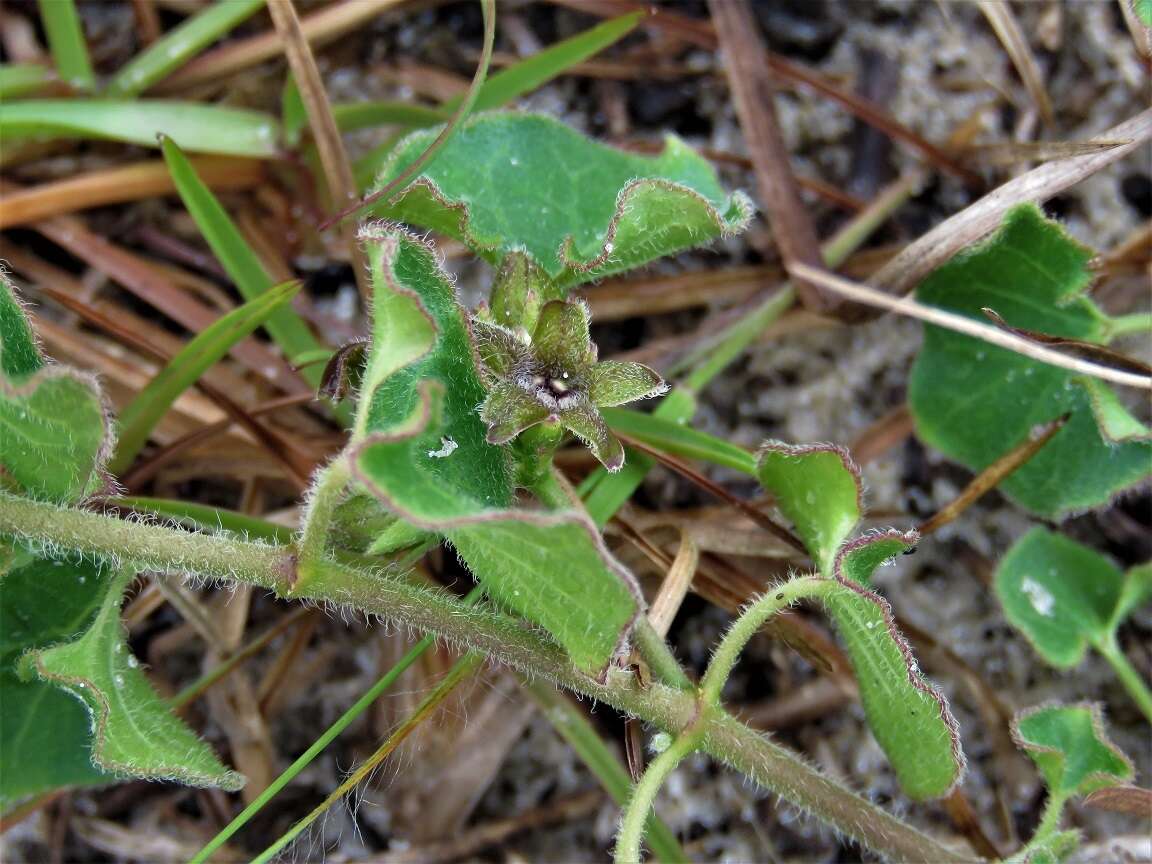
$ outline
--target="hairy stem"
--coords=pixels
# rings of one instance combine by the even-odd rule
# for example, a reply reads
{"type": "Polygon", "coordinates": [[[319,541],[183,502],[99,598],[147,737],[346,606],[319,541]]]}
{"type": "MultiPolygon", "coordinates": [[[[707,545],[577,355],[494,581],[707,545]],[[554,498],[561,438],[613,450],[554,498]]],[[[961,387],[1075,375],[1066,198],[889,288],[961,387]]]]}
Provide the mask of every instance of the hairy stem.
{"type": "Polygon", "coordinates": [[[714,652],[701,683],[701,699],[705,706],[719,706],[721,692],[746,644],[767,620],[784,608],[805,597],[824,596],[839,588],[839,584],[831,580],[805,576],[775,587],[748,607],[727,632],[714,652]]]}
{"type": "Polygon", "coordinates": [[[696,750],[700,736],[695,729],[679,735],[669,746],[652,761],[634,788],[632,796],[623,814],[617,836],[614,858],[615,864],[641,864],[641,847],[647,822],[657,793],[665,780],[682,760],[696,750]]]}
{"type": "MultiPolygon", "coordinates": [[[[491,659],[529,675],[545,678],[677,735],[698,717],[695,695],[656,683],[643,688],[633,674],[620,670],[611,671],[601,684],[574,667],[556,645],[514,618],[486,609],[469,608],[449,595],[406,580],[400,576],[327,561],[311,582],[295,591],[294,556],[290,548],[251,543],[220,535],[195,534],[159,525],[131,523],[96,513],[70,509],[0,493],[0,532],[31,548],[51,550],[54,555],[80,554],[162,571],[192,573],[201,577],[255,584],[285,596],[343,605],[439,636],[463,648],[480,651],[491,659]]],[[[801,758],[721,711],[708,711],[700,726],[702,749],[867,847],[893,859],[945,862],[972,860],[942,845],[808,766],[801,758]]]]}
{"type": "Polygon", "coordinates": [[[1097,649],[1112,667],[1122,684],[1149,722],[1152,723],[1152,694],[1115,639],[1114,634],[1109,634],[1109,638],[1097,645],[1097,649]]]}
{"type": "Polygon", "coordinates": [[[334,514],[350,480],[350,468],[347,456],[343,452],[318,472],[309,496],[302,522],[303,526],[298,545],[298,582],[303,583],[308,581],[324,556],[327,538],[334,514]]]}

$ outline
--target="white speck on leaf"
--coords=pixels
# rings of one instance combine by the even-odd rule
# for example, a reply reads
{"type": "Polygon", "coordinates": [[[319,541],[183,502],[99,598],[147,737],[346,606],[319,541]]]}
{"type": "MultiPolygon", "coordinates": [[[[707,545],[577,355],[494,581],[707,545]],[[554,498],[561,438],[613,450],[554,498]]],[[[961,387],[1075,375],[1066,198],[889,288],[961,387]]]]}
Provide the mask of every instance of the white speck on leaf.
{"type": "Polygon", "coordinates": [[[429,450],[427,455],[431,458],[447,458],[458,448],[458,444],[450,437],[445,436],[441,438],[441,447],[437,450],[429,450]]]}
{"type": "Polygon", "coordinates": [[[1028,598],[1031,605],[1038,614],[1045,617],[1051,617],[1055,604],[1055,598],[1047,588],[1030,578],[1025,578],[1021,585],[1021,589],[1028,598]]]}

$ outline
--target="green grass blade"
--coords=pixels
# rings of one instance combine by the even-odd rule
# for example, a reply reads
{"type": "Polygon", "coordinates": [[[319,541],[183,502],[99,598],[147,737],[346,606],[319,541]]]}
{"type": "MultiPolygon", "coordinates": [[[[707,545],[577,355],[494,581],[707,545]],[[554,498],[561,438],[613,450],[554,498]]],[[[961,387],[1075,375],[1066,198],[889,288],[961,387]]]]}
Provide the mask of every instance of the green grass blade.
{"type": "Polygon", "coordinates": [[[51,68],[38,64],[2,64],[0,68],[0,100],[16,98],[34,93],[57,80],[57,76],[51,68]]]}
{"type": "Polygon", "coordinates": [[[288,545],[293,541],[296,532],[291,528],[232,510],[178,500],[138,496],[125,496],[107,500],[107,503],[172,518],[209,532],[228,531],[255,540],[264,540],[281,545],[288,545]]]}
{"type": "Polygon", "coordinates": [[[121,432],[116,454],[109,467],[112,472],[118,474],[128,467],[144,445],[156,424],[179,395],[196,381],[209,368],[227,353],[233,345],[253,332],[277,309],[291,300],[301,285],[294,281],[279,285],[223,316],[191,340],[139,394],[120,415],[121,432]]]}
{"type": "Polygon", "coordinates": [[[0,136],[10,141],[35,136],[81,139],[112,140],[149,147],[158,147],[157,136],[164,133],[188,151],[266,158],[278,155],[278,123],[271,115],[249,110],[173,100],[54,99],[50,100],[29,100],[0,105],[0,136]]]}
{"type": "Polygon", "coordinates": [[[376,101],[356,102],[332,106],[333,114],[341,131],[347,132],[384,125],[400,125],[410,127],[422,127],[435,125],[448,121],[452,112],[443,108],[426,106],[397,100],[376,101]]]}
{"type": "MultiPolygon", "coordinates": [[[[615,43],[633,30],[646,13],[638,11],[606,21],[575,36],[557,43],[491,76],[482,88],[473,110],[480,111],[499,107],[522,95],[538,88],[615,43]]],[[[443,107],[450,112],[458,103],[458,98],[448,101],[443,107]]]]}
{"type": "Polygon", "coordinates": [[[620,434],[634,438],[651,447],[672,455],[699,460],[731,468],[752,476],[756,475],[756,460],[752,453],[738,446],[716,437],[655,415],[621,408],[605,408],[600,411],[611,429],[620,434]]]}
{"type": "MultiPolygon", "coordinates": [[[[474,112],[499,107],[545,84],[618,41],[630,32],[644,16],[644,12],[634,12],[604,22],[570,38],[557,43],[489,77],[480,89],[473,107],[474,112]]],[[[354,174],[361,185],[367,185],[376,177],[396,143],[396,139],[390,139],[361,158],[354,166],[354,174]]],[[[434,110],[438,116],[427,115],[426,120],[409,124],[414,128],[435,125],[446,121],[463,97],[455,97],[434,110]]],[[[372,113],[367,109],[357,115],[354,105],[335,107],[338,120],[346,109],[351,118],[367,119],[372,113]]],[[[401,116],[397,109],[391,116],[401,116]]],[[[379,114],[389,115],[380,109],[379,114]]],[[[341,127],[345,129],[361,127],[341,127]]]]}
{"type": "MultiPolygon", "coordinates": [[[[191,859],[190,864],[203,864],[218,849],[233,836],[297,776],[337,737],[385,692],[394,684],[397,680],[437,639],[430,635],[424,637],[414,646],[342,715],[299,757],[254,800],[191,859]]],[[[473,605],[481,596],[480,588],[476,588],[462,601],[467,605],[473,605]]]]}
{"type": "Polygon", "coordinates": [[[42,22],[59,77],[78,89],[89,91],[95,89],[95,77],[81,24],[74,0],[40,0],[39,7],[42,22]]]}
{"type": "MultiPolygon", "coordinates": [[[[210,189],[200,179],[191,163],[173,140],[166,138],[161,143],[163,154],[181,198],[213,252],[246,300],[251,301],[268,291],[274,283],[272,278],[210,189]]],[[[288,358],[294,361],[299,355],[316,350],[319,344],[303,320],[289,307],[284,307],[271,314],[264,326],[288,358]]],[[[302,368],[301,373],[312,386],[318,386],[323,372],[323,366],[314,365],[302,368]]]]}
{"type": "Polygon", "coordinates": [[[184,21],[122,67],[107,85],[106,92],[109,96],[127,96],[142,92],[196,55],[199,51],[230,31],[264,6],[264,0],[221,0],[184,21]]]}

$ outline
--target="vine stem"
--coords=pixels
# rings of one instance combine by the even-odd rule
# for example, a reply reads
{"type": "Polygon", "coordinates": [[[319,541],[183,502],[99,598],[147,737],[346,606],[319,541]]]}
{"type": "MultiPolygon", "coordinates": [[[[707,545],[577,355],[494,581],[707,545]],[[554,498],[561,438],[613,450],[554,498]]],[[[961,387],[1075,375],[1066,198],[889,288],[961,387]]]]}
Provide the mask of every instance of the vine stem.
{"type": "Polygon", "coordinates": [[[655,797],[663,783],[680,762],[697,748],[700,736],[697,730],[693,729],[678,736],[669,746],[652,761],[634,788],[632,796],[623,814],[618,832],[614,860],[615,864],[641,864],[641,847],[649,814],[652,810],[655,797]]]}
{"type": "Polygon", "coordinates": [[[1107,639],[1096,645],[1097,649],[1112,667],[1120,681],[1146,718],[1152,724],[1152,693],[1128,659],[1116,641],[1114,633],[1110,633],[1107,639]]]}
{"type": "MultiPolygon", "coordinates": [[[[492,610],[467,607],[449,595],[391,574],[325,560],[313,580],[296,590],[293,547],[264,545],[221,535],[197,534],[161,525],[127,522],[111,516],[0,494],[0,532],[31,548],[57,556],[83,555],[148,569],[258,585],[284,596],[347,607],[403,625],[439,635],[462,648],[480,651],[491,659],[602,702],[658,728],[678,735],[699,717],[696,695],[655,682],[643,688],[632,673],[612,669],[601,684],[572,665],[559,647],[518,620],[492,610]]],[[[891,860],[961,862],[974,859],[937,842],[808,765],[803,759],[722,711],[712,710],[700,719],[701,749],[849,837],[891,860]]]]}
{"type": "Polygon", "coordinates": [[[769,593],[762,596],[746,609],[727,632],[714,652],[712,658],[701,682],[700,695],[704,706],[719,706],[721,692],[746,644],[767,620],[784,608],[806,597],[822,597],[835,591],[840,587],[835,581],[816,577],[803,577],[777,586],[769,593]]]}

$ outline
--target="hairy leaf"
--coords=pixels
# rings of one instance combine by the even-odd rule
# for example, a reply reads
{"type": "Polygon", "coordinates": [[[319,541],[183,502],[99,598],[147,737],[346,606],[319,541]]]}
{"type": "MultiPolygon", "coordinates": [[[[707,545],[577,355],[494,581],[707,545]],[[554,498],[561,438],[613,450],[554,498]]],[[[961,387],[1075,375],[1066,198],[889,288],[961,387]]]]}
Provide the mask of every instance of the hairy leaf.
{"type": "Polygon", "coordinates": [[[93,761],[103,771],[125,777],[175,780],[193,786],[215,786],[235,791],[243,785],[243,777],[223,767],[207,745],[170,712],[153,689],[125,644],[125,633],[119,614],[123,593],[132,577],[128,571],[105,573],[102,577],[98,611],[85,632],[74,640],[32,650],[23,656],[20,667],[25,676],[37,675],[43,681],[53,683],[78,700],[90,715],[93,761]]]}
{"type": "Polygon", "coordinates": [[[62,787],[99,784],[114,781],[92,764],[89,716],[81,704],[55,686],[44,681],[20,681],[14,667],[22,652],[75,637],[89,626],[100,606],[102,569],[94,563],[36,559],[0,574],[0,686],[4,695],[0,705],[0,765],[0,810],[7,810],[18,800],[62,787]]]}
{"type": "MultiPolygon", "coordinates": [[[[559,285],[566,287],[639,266],[649,261],[744,229],[750,216],[750,203],[741,195],[726,196],[708,163],[672,136],[660,156],[650,157],[619,151],[593,141],[550,118],[528,114],[490,113],[476,116],[463,124],[414,183],[376,211],[380,215],[437,230],[459,239],[493,264],[512,250],[526,250],[559,285]]],[[[396,177],[424,151],[440,130],[414,132],[398,145],[377,182],[381,187],[396,177]]]]}
{"type": "Polygon", "coordinates": [[[793,445],[770,441],[763,445],[758,455],[758,474],[761,484],[774,496],[777,507],[790,520],[824,575],[831,575],[836,552],[855,528],[863,512],[859,471],[846,451],[833,445],[793,445]]]}
{"type": "Polygon", "coordinates": [[[110,423],[95,379],[62,366],[47,365],[38,350],[34,334],[10,282],[0,274],[0,465],[0,476],[6,475],[18,490],[31,497],[60,502],[73,501],[95,491],[102,483],[102,469],[110,443],[110,423]]]}
{"type": "Polygon", "coordinates": [[[1076,796],[1085,796],[1098,789],[1127,782],[1133,775],[1132,763],[1107,736],[1098,705],[1080,704],[1070,706],[1052,705],[1039,707],[1018,714],[1013,723],[1013,735],[1017,743],[1039,767],[1052,797],[1061,800],[1076,796]]]}
{"type": "Polygon", "coordinates": [[[1070,668],[1081,662],[1088,645],[1102,646],[1110,640],[1123,615],[1152,589],[1152,584],[1142,570],[1133,570],[1126,576],[1115,565],[1095,551],[1068,538],[1037,526],[1017,542],[1002,560],[995,577],[995,589],[1009,621],[1022,632],[1049,663],[1060,668],[1070,668]]]}
{"type": "Polygon", "coordinates": [[[640,607],[639,595],[629,574],[608,553],[589,519],[574,512],[543,513],[512,509],[512,487],[506,451],[488,443],[477,409],[485,397],[465,315],[429,247],[393,227],[376,227],[366,234],[374,285],[373,341],[363,376],[363,390],[356,423],[357,441],[351,455],[355,477],[408,523],[448,538],[494,600],[547,629],[581,667],[590,671],[602,668],[618,649],[640,607]]]}
{"type": "Polygon", "coordinates": [[[867,588],[875,568],[914,547],[917,535],[893,530],[884,534],[864,536],[842,547],[835,562],[835,578],[853,591],[829,596],[826,603],[853,665],[869,726],[891,763],[906,794],[919,801],[946,795],[962,779],[966,762],[960,746],[958,726],[943,696],[921,673],[908,643],[898,629],[891,608],[885,599],[867,588]]]}
{"type": "MultiPolygon", "coordinates": [[[[1034,457],[1002,481],[1001,488],[1018,503],[1038,514],[1055,517],[1106,503],[1117,492],[1146,479],[1152,454],[1148,430],[1129,417],[1105,385],[1094,382],[1086,391],[1072,373],[939,327],[925,326],[924,345],[912,371],[908,397],[920,438],[976,472],[1025,441],[1037,426],[1070,412],[1070,420],[1034,457]]],[[[997,235],[940,267],[917,289],[920,301],[981,320],[983,307],[992,309],[1013,327],[1091,342],[1102,342],[1107,336],[1107,321],[1082,291],[1092,278],[1086,266],[1093,253],[1072,241],[1057,224],[1045,220],[1038,209],[1028,204],[1010,211],[997,235]]]]}

